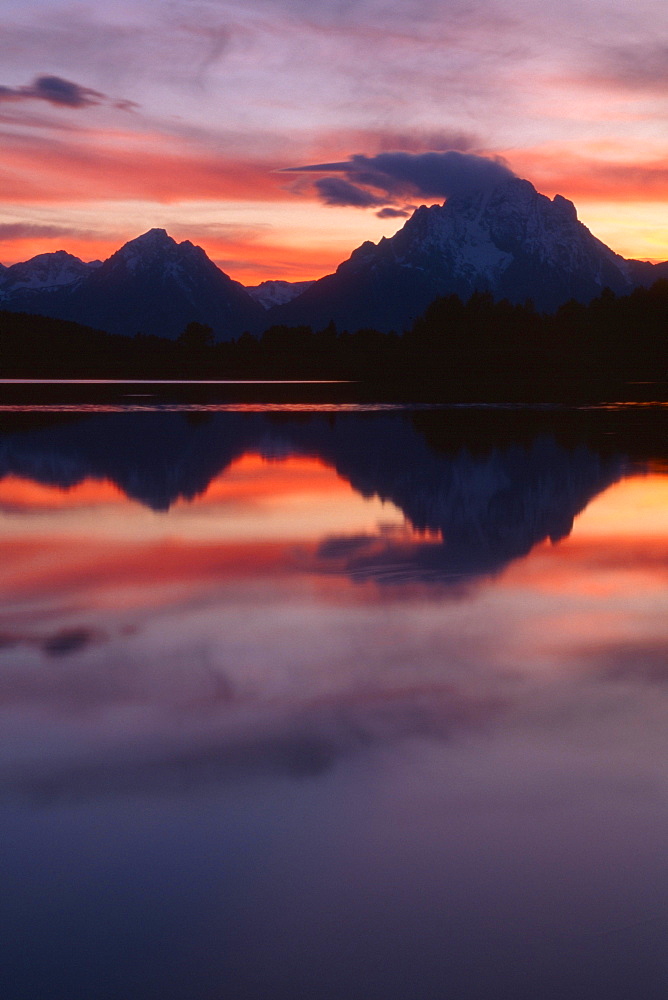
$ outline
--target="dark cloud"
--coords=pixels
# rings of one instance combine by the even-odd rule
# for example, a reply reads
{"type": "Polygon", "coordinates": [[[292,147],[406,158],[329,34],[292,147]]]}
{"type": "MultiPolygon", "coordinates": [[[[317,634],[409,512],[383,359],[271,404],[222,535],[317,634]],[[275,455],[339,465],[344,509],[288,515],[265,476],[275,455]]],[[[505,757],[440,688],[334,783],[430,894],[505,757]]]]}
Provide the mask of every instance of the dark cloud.
{"type": "Polygon", "coordinates": [[[336,536],[325,539],[318,549],[318,557],[328,559],[333,558],[337,559],[351,556],[359,552],[367,549],[374,540],[373,536],[365,535],[357,535],[353,536],[336,536]]]}
{"type": "Polygon", "coordinates": [[[43,651],[51,656],[60,656],[80,651],[92,643],[98,641],[100,635],[90,630],[81,628],[63,630],[48,637],[42,644],[43,651]]]}
{"type": "Polygon", "coordinates": [[[96,103],[104,96],[96,91],[56,76],[41,76],[36,79],[30,87],[26,89],[29,96],[47,101],[53,104],[79,108],[96,103]]]}
{"type": "Polygon", "coordinates": [[[354,158],[355,168],[360,163],[363,171],[367,166],[380,185],[389,177],[394,183],[388,190],[393,191],[395,184],[404,185],[422,195],[448,198],[474,190],[489,189],[513,177],[513,172],[501,161],[472,154],[451,150],[443,152],[433,152],[414,154],[404,152],[382,153],[371,159],[364,157],[354,158]]]}
{"type": "Polygon", "coordinates": [[[399,538],[360,535],[351,537],[335,537],[324,540],[317,552],[319,571],[325,573],[343,573],[355,582],[373,581],[380,585],[428,584],[432,587],[437,584],[446,589],[449,598],[456,600],[469,596],[478,579],[496,573],[512,556],[505,559],[501,556],[497,558],[485,551],[463,552],[455,545],[444,542],[424,543],[407,542],[399,538]]]}
{"type": "Polygon", "coordinates": [[[100,92],[57,76],[44,75],[38,77],[26,86],[16,87],[0,86],[0,103],[33,100],[41,100],[56,106],[74,108],[82,108],[102,104],[109,104],[118,109],[129,111],[139,106],[130,100],[113,100],[100,92]]]}
{"type": "Polygon", "coordinates": [[[405,208],[398,209],[400,208],[385,207],[375,214],[380,218],[408,218],[416,208],[413,206],[408,206],[405,208]]]}
{"type": "Polygon", "coordinates": [[[90,645],[102,641],[105,637],[101,632],[82,627],[78,628],[63,629],[50,635],[43,637],[20,633],[14,634],[6,633],[0,634],[0,649],[6,649],[21,645],[33,646],[40,649],[49,656],[61,656],[77,652],[84,649],[90,645]]]}
{"type": "Polygon", "coordinates": [[[103,94],[57,76],[39,76],[29,85],[16,88],[0,86],[0,101],[12,101],[30,99],[43,100],[55,105],[77,108],[98,104],[105,99],[103,94]]]}
{"type": "Polygon", "coordinates": [[[385,200],[358,186],[344,179],[336,177],[325,177],[315,181],[314,185],[324,203],[328,205],[343,206],[368,207],[383,205],[385,200]]]}
{"type": "Polygon", "coordinates": [[[419,153],[405,152],[386,152],[371,156],[357,154],[344,161],[316,164],[295,168],[290,168],[290,172],[342,175],[320,177],[313,185],[325,203],[332,205],[353,205],[361,207],[383,206],[384,210],[391,209],[398,214],[405,213],[405,198],[423,197],[443,199],[491,189],[516,175],[501,160],[452,150],[419,153]]]}

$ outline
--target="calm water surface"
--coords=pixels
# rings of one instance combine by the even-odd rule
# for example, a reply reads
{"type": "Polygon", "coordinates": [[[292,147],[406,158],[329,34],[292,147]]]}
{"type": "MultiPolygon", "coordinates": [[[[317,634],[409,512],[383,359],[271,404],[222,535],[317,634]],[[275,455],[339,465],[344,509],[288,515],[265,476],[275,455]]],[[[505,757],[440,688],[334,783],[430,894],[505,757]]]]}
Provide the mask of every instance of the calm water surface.
{"type": "Polygon", "coordinates": [[[594,414],[459,410],[183,410],[150,412],[3,412],[0,427],[1,994],[4,1000],[312,1000],[629,1000],[668,996],[668,472],[665,415],[594,414]]]}

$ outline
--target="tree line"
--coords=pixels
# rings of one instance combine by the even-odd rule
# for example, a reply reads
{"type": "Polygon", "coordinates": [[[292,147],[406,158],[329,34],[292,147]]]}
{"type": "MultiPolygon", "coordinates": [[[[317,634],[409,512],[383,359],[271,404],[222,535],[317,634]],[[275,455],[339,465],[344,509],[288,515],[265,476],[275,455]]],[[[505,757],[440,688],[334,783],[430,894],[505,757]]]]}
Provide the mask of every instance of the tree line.
{"type": "Polygon", "coordinates": [[[659,281],[649,289],[639,288],[622,297],[606,289],[588,305],[568,301],[553,315],[539,314],[531,303],[495,302],[489,293],[475,293],[466,303],[455,295],[439,298],[402,334],[374,330],[338,331],[333,323],[318,331],[306,326],[272,326],[259,337],[246,333],[232,341],[215,343],[210,327],[191,322],[176,340],[138,333],[134,338],[111,334],[66,321],[5,311],[0,312],[0,370],[4,378],[84,378],[287,379],[334,379],[359,381],[406,389],[431,386],[445,397],[507,395],[511,390],[523,397],[546,397],[585,390],[610,391],[627,383],[665,382],[668,377],[668,281],[659,281]]]}

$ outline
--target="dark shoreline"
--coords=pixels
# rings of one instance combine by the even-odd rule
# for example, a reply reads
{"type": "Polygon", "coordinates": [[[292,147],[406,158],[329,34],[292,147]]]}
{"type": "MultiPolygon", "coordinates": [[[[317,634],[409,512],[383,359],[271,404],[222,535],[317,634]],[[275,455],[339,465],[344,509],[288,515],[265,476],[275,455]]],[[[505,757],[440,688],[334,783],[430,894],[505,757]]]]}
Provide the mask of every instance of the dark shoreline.
{"type": "MultiPolygon", "coordinates": [[[[587,306],[569,301],[553,315],[538,314],[529,303],[514,306],[478,292],[465,303],[453,296],[435,300],[420,319],[400,335],[369,329],[339,332],[331,322],[326,328],[272,326],[258,338],[246,333],[236,340],[214,342],[207,327],[193,333],[189,326],[176,341],[155,336],[110,334],[53,318],[0,311],[0,372],[5,378],[55,380],[40,385],[39,398],[63,398],[66,390],[79,399],[84,385],[89,396],[95,384],[95,398],[109,399],[121,386],[124,394],[158,391],[154,380],[164,380],[159,391],[171,398],[247,401],[364,402],[585,405],[624,402],[668,402],[668,281],[661,281],[620,298],[607,291],[587,306]],[[58,383],[58,379],[95,381],[58,383]]],[[[0,386],[0,401],[28,399],[19,383],[0,386]]]]}
{"type": "Polygon", "coordinates": [[[502,379],[492,376],[467,380],[461,373],[458,378],[364,380],[203,379],[181,380],[159,379],[0,379],[0,407],[105,403],[161,405],[196,404],[208,405],[243,404],[360,404],[495,407],[510,406],[545,407],[617,406],[621,405],[668,406],[668,380],[644,381],[603,379],[593,382],[587,378],[560,380],[502,379]]]}
{"type": "Polygon", "coordinates": [[[427,392],[421,394],[397,393],[388,385],[356,383],[316,383],[299,385],[278,382],[258,384],[231,383],[215,386],[201,382],[162,385],[121,382],[81,382],[75,383],[0,384],[0,434],[9,435],[115,414],[121,418],[143,413],[147,416],[174,413],[194,425],[207,422],[226,411],[265,412],[274,420],[300,422],[318,419],[337,421],[359,412],[371,419],[379,411],[402,411],[436,451],[452,452],[465,448],[474,453],[513,443],[524,445],[539,435],[549,435],[569,449],[587,445],[602,454],[625,454],[635,463],[657,462],[668,469],[668,404],[649,391],[646,398],[579,399],[556,402],[494,401],[430,398],[427,392]]]}

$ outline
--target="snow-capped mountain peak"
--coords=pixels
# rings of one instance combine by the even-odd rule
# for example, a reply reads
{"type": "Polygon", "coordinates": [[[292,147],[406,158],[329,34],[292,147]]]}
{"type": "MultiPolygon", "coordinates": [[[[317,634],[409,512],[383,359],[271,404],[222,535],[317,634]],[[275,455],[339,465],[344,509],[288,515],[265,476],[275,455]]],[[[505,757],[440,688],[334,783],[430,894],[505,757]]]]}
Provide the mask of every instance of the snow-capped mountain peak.
{"type": "Polygon", "coordinates": [[[210,325],[219,339],[226,339],[261,326],[264,311],[245,291],[242,286],[220,270],[201,248],[186,240],[178,244],[164,229],[155,228],[126,243],[102,264],[93,269],[67,254],[58,259],[84,271],[82,279],[44,289],[32,286],[14,290],[6,296],[7,305],[13,310],[40,313],[78,322],[114,333],[134,334],[139,332],[174,338],[192,321],[210,325]]]}
{"type": "Polygon", "coordinates": [[[614,282],[614,270],[618,270],[617,284],[625,278],[623,260],[593,236],[578,219],[575,206],[560,194],[551,199],[538,193],[530,182],[519,178],[510,178],[489,189],[451,198],[442,206],[420,207],[396,235],[385,242],[392,246],[392,255],[397,262],[414,267],[432,267],[438,264],[455,276],[475,275],[478,285],[483,281],[490,283],[490,290],[512,264],[524,259],[572,272],[586,268],[595,273],[601,272],[601,259],[611,267],[605,278],[614,282]]]}
{"type": "Polygon", "coordinates": [[[266,280],[255,286],[246,286],[246,291],[254,300],[267,309],[275,305],[283,304],[290,301],[300,294],[313,284],[313,281],[292,282],[279,279],[274,280],[266,280]]]}
{"type": "Polygon", "coordinates": [[[373,327],[383,330],[405,330],[439,296],[455,294],[465,301],[478,291],[519,304],[531,298],[540,311],[552,311],[571,298],[587,303],[607,287],[620,294],[630,291],[634,284],[628,263],[592,235],[578,219],[574,205],[562,196],[548,197],[539,193],[529,181],[509,176],[494,185],[463,192],[449,198],[443,205],[420,206],[393,237],[362,244],[333,274],[321,279],[290,303],[272,308],[272,322],[322,327],[332,320],[342,329],[373,327]]]}
{"type": "Polygon", "coordinates": [[[172,261],[183,254],[183,248],[194,248],[189,241],[179,244],[163,229],[155,228],[127,242],[109,258],[108,265],[120,265],[131,272],[148,267],[158,262],[172,261]]]}
{"type": "Polygon", "coordinates": [[[84,262],[77,257],[62,250],[38,255],[25,262],[18,263],[0,271],[0,289],[4,298],[18,289],[45,290],[58,288],[70,285],[88,276],[95,268],[100,266],[100,261],[84,262]]]}

